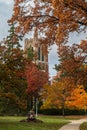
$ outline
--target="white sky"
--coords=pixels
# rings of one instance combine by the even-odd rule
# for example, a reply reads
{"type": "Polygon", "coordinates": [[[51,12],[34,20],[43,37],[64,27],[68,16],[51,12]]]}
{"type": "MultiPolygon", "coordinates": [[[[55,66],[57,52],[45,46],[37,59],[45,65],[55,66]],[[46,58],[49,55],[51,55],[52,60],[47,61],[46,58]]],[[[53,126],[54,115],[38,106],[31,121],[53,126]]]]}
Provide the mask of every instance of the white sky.
{"type": "Polygon", "coordinates": [[[14,0],[0,0],[0,41],[6,36],[8,31],[8,27],[7,20],[11,17],[12,13],[12,7],[13,3],[12,5],[13,1],[14,0]]]}
{"type": "MultiPolygon", "coordinates": [[[[7,20],[10,19],[12,14],[13,0],[0,0],[0,41],[7,36],[8,31],[8,27],[7,20]]],[[[56,73],[56,71],[52,68],[54,68],[54,64],[57,64],[58,63],[57,50],[57,46],[55,45],[54,44],[52,48],[51,46],[52,49],[49,54],[49,70],[50,76],[54,76],[56,73]]],[[[87,31],[84,35],[83,32],[81,35],[76,33],[72,33],[70,36],[69,40],[69,44],[74,43],[79,43],[81,39],[85,39],[87,36],[87,31]]]]}
{"type": "Polygon", "coordinates": [[[14,0],[0,0],[0,3],[11,5],[13,1],[14,0]]]}

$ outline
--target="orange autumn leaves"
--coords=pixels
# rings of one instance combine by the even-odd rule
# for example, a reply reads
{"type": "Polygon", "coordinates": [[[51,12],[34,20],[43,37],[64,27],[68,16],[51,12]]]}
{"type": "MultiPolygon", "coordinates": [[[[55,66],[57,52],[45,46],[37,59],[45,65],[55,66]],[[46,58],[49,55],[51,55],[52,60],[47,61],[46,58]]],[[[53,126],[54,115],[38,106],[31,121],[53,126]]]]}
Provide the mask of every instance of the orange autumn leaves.
{"type": "Polygon", "coordinates": [[[59,45],[63,43],[66,43],[68,40],[70,32],[78,31],[76,32],[78,32],[86,30],[87,24],[87,2],[82,0],[75,0],[77,1],[69,0],[32,0],[32,5],[31,2],[28,0],[14,0],[14,11],[11,19],[9,22],[13,23],[13,22],[17,23],[17,31],[22,33],[23,35],[31,31],[33,27],[37,27],[41,33],[45,32],[44,33],[46,37],[45,38],[47,44],[52,44],[56,42],[59,45]]]}
{"type": "Polygon", "coordinates": [[[78,86],[72,91],[71,96],[68,97],[66,103],[68,107],[80,109],[87,109],[87,92],[85,91],[83,86],[81,85],[82,86],[78,86]]]}
{"type": "Polygon", "coordinates": [[[55,82],[51,85],[45,85],[44,88],[42,95],[43,99],[44,97],[44,102],[42,108],[42,109],[51,108],[60,108],[64,107],[65,110],[65,108],[74,109],[87,109],[87,92],[85,91],[83,86],[82,85],[78,85],[76,88],[71,91],[71,94],[66,88],[65,90],[65,86],[63,82],[55,82]]]}

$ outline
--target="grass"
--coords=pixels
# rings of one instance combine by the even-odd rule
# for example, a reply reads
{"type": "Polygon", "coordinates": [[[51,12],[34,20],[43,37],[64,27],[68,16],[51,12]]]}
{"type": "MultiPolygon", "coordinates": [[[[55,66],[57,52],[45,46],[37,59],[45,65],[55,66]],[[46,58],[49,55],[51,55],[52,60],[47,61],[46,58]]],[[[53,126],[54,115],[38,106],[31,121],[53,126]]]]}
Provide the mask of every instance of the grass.
{"type": "Polygon", "coordinates": [[[87,122],[85,122],[80,125],[80,130],[87,130],[87,122]]]}
{"type": "Polygon", "coordinates": [[[57,130],[65,124],[69,122],[68,118],[66,121],[66,118],[59,117],[55,116],[41,116],[38,118],[44,122],[42,123],[38,123],[24,122],[20,122],[20,120],[25,119],[27,118],[25,117],[17,117],[13,116],[9,117],[10,116],[6,116],[4,117],[0,117],[0,130],[57,130]]]}

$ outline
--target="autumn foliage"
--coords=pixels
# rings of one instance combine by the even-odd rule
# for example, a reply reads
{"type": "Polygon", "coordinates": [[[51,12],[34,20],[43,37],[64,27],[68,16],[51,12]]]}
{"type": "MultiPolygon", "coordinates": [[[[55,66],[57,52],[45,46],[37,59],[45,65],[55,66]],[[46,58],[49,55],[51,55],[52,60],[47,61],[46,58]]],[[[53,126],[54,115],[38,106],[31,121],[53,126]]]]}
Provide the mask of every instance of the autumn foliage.
{"type": "Polygon", "coordinates": [[[71,46],[64,46],[60,47],[59,54],[58,52],[59,56],[60,63],[57,65],[55,67],[58,72],[62,72],[61,73],[59,78],[60,80],[66,77],[68,79],[69,77],[69,82],[71,79],[71,85],[72,83],[72,79],[75,87],[77,85],[79,84],[85,86],[86,89],[87,85],[87,68],[86,70],[87,64],[86,65],[87,59],[87,41],[83,41],[79,44],[74,44],[71,46]]]}
{"type": "Polygon", "coordinates": [[[31,2],[28,0],[14,0],[14,12],[12,17],[10,21],[8,22],[16,22],[17,24],[16,32],[21,32],[23,35],[28,32],[32,30],[32,28],[36,26],[41,33],[45,34],[45,42],[49,44],[52,44],[56,42],[60,45],[60,43],[66,43],[68,39],[70,32],[74,32],[75,31],[80,32],[86,30],[87,24],[87,1],[83,0],[75,0],[77,1],[71,0],[33,0],[31,2]]]}
{"type": "Polygon", "coordinates": [[[9,34],[6,38],[6,39],[1,42],[0,51],[0,94],[1,102],[3,102],[4,109],[6,109],[8,107],[9,110],[8,111],[14,108],[19,109],[26,109],[26,95],[25,91],[27,83],[26,82],[25,77],[24,60],[25,62],[23,55],[23,50],[20,48],[19,37],[16,35],[13,23],[10,27],[9,34]]]}
{"type": "Polygon", "coordinates": [[[86,110],[87,108],[87,92],[85,91],[83,86],[75,86],[73,90],[72,88],[72,91],[71,91],[67,89],[68,87],[68,83],[66,88],[66,84],[63,82],[55,82],[51,85],[45,85],[43,91],[42,95],[42,99],[45,99],[42,101],[44,101],[42,106],[41,109],[54,108],[58,109],[62,109],[62,113],[64,117],[65,113],[66,112],[64,112],[66,108],[71,109],[82,109],[86,110]]]}
{"type": "Polygon", "coordinates": [[[86,110],[87,108],[87,92],[85,91],[83,86],[77,86],[72,92],[71,94],[67,99],[66,103],[69,108],[74,109],[82,109],[86,110]]]}
{"type": "Polygon", "coordinates": [[[42,88],[44,84],[48,82],[48,74],[47,73],[42,71],[43,70],[38,69],[38,68],[34,63],[30,62],[28,62],[30,63],[26,65],[26,70],[25,71],[28,85],[27,88],[27,90],[26,90],[28,94],[30,94],[36,96],[34,95],[38,96],[38,94],[42,88]]]}

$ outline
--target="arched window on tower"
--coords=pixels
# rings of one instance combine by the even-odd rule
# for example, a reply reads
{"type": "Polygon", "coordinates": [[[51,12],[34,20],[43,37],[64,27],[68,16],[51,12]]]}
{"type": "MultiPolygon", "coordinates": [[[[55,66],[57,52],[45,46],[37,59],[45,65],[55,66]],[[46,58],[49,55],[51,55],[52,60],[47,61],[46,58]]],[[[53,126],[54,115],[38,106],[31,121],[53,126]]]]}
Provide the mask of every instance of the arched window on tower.
{"type": "Polygon", "coordinates": [[[42,61],[44,61],[44,54],[42,52],[42,61]]]}
{"type": "Polygon", "coordinates": [[[40,60],[40,47],[38,47],[38,60],[40,60]]]}

